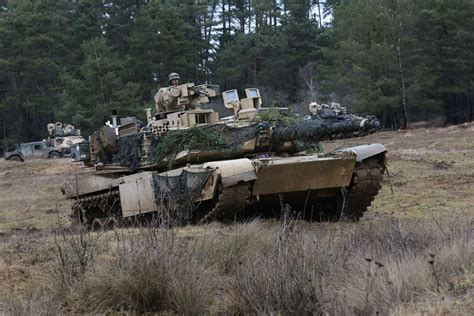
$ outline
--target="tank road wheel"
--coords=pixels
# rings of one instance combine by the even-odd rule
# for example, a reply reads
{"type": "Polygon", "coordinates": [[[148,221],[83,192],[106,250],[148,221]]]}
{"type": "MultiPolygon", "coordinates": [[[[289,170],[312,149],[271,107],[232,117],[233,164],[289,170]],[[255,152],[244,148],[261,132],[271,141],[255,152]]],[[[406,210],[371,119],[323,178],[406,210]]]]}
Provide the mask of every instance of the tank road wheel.
{"type": "Polygon", "coordinates": [[[93,230],[100,227],[115,227],[119,226],[122,213],[119,193],[118,189],[111,190],[111,191],[94,195],[81,197],[76,200],[73,204],[71,218],[73,223],[78,223],[91,228],[93,230]]]}
{"type": "Polygon", "coordinates": [[[215,220],[223,222],[230,222],[234,220],[236,215],[246,207],[249,203],[249,199],[251,195],[250,189],[248,183],[239,183],[233,186],[225,188],[220,184],[219,189],[218,196],[216,197],[214,207],[198,222],[201,224],[215,220]]]}
{"type": "Polygon", "coordinates": [[[104,227],[104,222],[99,218],[94,218],[91,224],[91,230],[96,232],[102,230],[104,227]]]}
{"type": "Polygon", "coordinates": [[[80,201],[76,200],[77,201],[74,201],[71,208],[72,208],[72,212],[70,215],[72,225],[83,225],[84,223],[83,217],[83,213],[80,201]]]}
{"type": "Polygon", "coordinates": [[[343,201],[344,197],[342,195],[340,206],[344,205],[343,213],[348,218],[354,221],[358,221],[363,215],[363,214],[371,204],[381,187],[381,184],[385,167],[379,155],[368,159],[356,164],[351,184],[346,193],[345,201],[343,201]]]}
{"type": "Polygon", "coordinates": [[[112,229],[113,230],[118,228],[119,226],[120,228],[120,224],[117,218],[113,217],[108,217],[104,222],[104,228],[108,229],[112,229]]]}

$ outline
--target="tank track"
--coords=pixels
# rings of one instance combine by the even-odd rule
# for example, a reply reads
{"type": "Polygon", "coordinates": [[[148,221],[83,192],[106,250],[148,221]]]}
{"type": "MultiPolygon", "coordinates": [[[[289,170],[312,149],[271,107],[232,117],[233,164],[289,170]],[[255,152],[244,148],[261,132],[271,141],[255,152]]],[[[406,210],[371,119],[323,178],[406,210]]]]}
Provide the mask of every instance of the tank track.
{"type": "Polygon", "coordinates": [[[71,217],[74,222],[91,225],[95,218],[112,217],[121,218],[120,197],[118,187],[107,192],[95,195],[80,197],[73,202],[72,209],[73,211],[71,217]]]}
{"type": "Polygon", "coordinates": [[[225,188],[220,184],[219,190],[219,194],[217,198],[217,201],[212,210],[205,215],[198,223],[203,224],[215,220],[223,222],[228,222],[234,220],[235,216],[238,212],[242,210],[249,204],[249,200],[251,196],[250,188],[248,183],[240,183],[230,187],[225,188]]]}
{"type": "Polygon", "coordinates": [[[385,165],[380,161],[379,157],[373,157],[356,164],[353,177],[345,199],[343,212],[346,217],[356,221],[360,219],[374,200],[380,189],[384,171],[385,171],[385,165]]]}

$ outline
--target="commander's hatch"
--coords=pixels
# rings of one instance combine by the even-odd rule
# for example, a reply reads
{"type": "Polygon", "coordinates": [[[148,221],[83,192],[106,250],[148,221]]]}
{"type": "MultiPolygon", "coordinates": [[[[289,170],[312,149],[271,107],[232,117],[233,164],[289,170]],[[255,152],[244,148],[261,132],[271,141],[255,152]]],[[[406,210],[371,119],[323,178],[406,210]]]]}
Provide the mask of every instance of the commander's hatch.
{"type": "Polygon", "coordinates": [[[235,117],[241,119],[250,119],[254,118],[257,114],[259,108],[261,108],[262,102],[260,94],[259,89],[255,88],[245,88],[246,98],[240,99],[238,93],[236,89],[229,90],[222,93],[225,107],[228,108],[233,109],[235,117]]]}

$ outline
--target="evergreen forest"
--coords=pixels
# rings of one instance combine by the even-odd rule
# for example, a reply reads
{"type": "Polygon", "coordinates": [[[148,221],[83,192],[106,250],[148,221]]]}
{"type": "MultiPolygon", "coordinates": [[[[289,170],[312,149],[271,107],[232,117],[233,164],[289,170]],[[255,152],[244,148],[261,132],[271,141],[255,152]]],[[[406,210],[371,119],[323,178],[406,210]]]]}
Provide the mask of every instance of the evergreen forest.
{"type": "Polygon", "coordinates": [[[288,106],[296,112],[304,112],[309,101],[339,102],[353,112],[363,115],[377,115],[386,129],[406,128],[409,122],[437,119],[446,124],[457,124],[473,120],[474,68],[474,0],[169,0],[0,0],[0,112],[1,148],[20,142],[40,140],[46,137],[46,123],[59,121],[74,124],[86,136],[101,126],[114,110],[121,116],[144,116],[144,108],[154,106],[153,96],[160,87],[166,85],[168,72],[179,72],[182,82],[219,84],[222,91],[235,88],[259,87],[266,106],[288,106]]]}

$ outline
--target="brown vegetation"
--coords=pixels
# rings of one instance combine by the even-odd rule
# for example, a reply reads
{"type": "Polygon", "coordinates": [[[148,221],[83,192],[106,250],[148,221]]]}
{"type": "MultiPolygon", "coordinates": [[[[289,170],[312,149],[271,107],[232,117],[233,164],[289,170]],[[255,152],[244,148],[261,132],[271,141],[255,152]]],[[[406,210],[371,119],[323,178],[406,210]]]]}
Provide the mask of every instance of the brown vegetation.
{"type": "MultiPolygon", "coordinates": [[[[7,182],[15,183],[6,191],[17,195],[0,195],[3,234],[0,238],[0,292],[1,312],[20,315],[122,311],[188,314],[228,313],[235,314],[300,314],[304,313],[355,314],[397,314],[418,313],[441,314],[466,314],[474,308],[474,220],[472,183],[474,166],[473,126],[442,129],[419,129],[400,132],[386,132],[364,138],[326,144],[327,150],[345,143],[384,142],[390,149],[390,175],[370,210],[360,223],[308,223],[286,218],[280,221],[257,221],[226,226],[218,224],[164,230],[154,227],[121,229],[95,233],[70,228],[68,224],[58,225],[58,214],[41,220],[35,219],[46,214],[41,207],[29,205],[32,219],[21,218],[26,211],[18,195],[25,183],[38,205],[47,205],[46,198],[60,198],[59,194],[32,190],[38,183],[9,175],[0,179],[0,186],[7,182]],[[17,230],[28,222],[31,229],[17,230]],[[37,222],[43,223],[33,230],[37,222]]],[[[44,162],[37,162],[28,168],[37,171],[37,175],[59,181],[60,175],[47,171],[55,168],[44,162]]],[[[27,176],[27,171],[9,163],[0,173],[21,172],[27,176]]],[[[59,215],[67,215],[67,209],[57,208],[59,215]]]]}
{"type": "Polygon", "coordinates": [[[442,308],[447,309],[457,308],[460,313],[472,307],[474,266],[474,217],[467,215],[464,219],[390,220],[383,223],[357,224],[325,224],[315,225],[288,220],[277,223],[254,222],[226,227],[208,226],[196,228],[191,233],[184,229],[174,231],[151,228],[120,230],[104,233],[90,233],[82,231],[68,231],[57,233],[55,257],[51,266],[51,283],[36,287],[21,299],[12,297],[6,303],[7,311],[21,313],[32,311],[99,312],[123,310],[138,312],[162,312],[183,314],[224,313],[240,314],[305,313],[369,314],[408,310],[426,298],[439,299],[446,297],[453,303],[442,308]]]}

